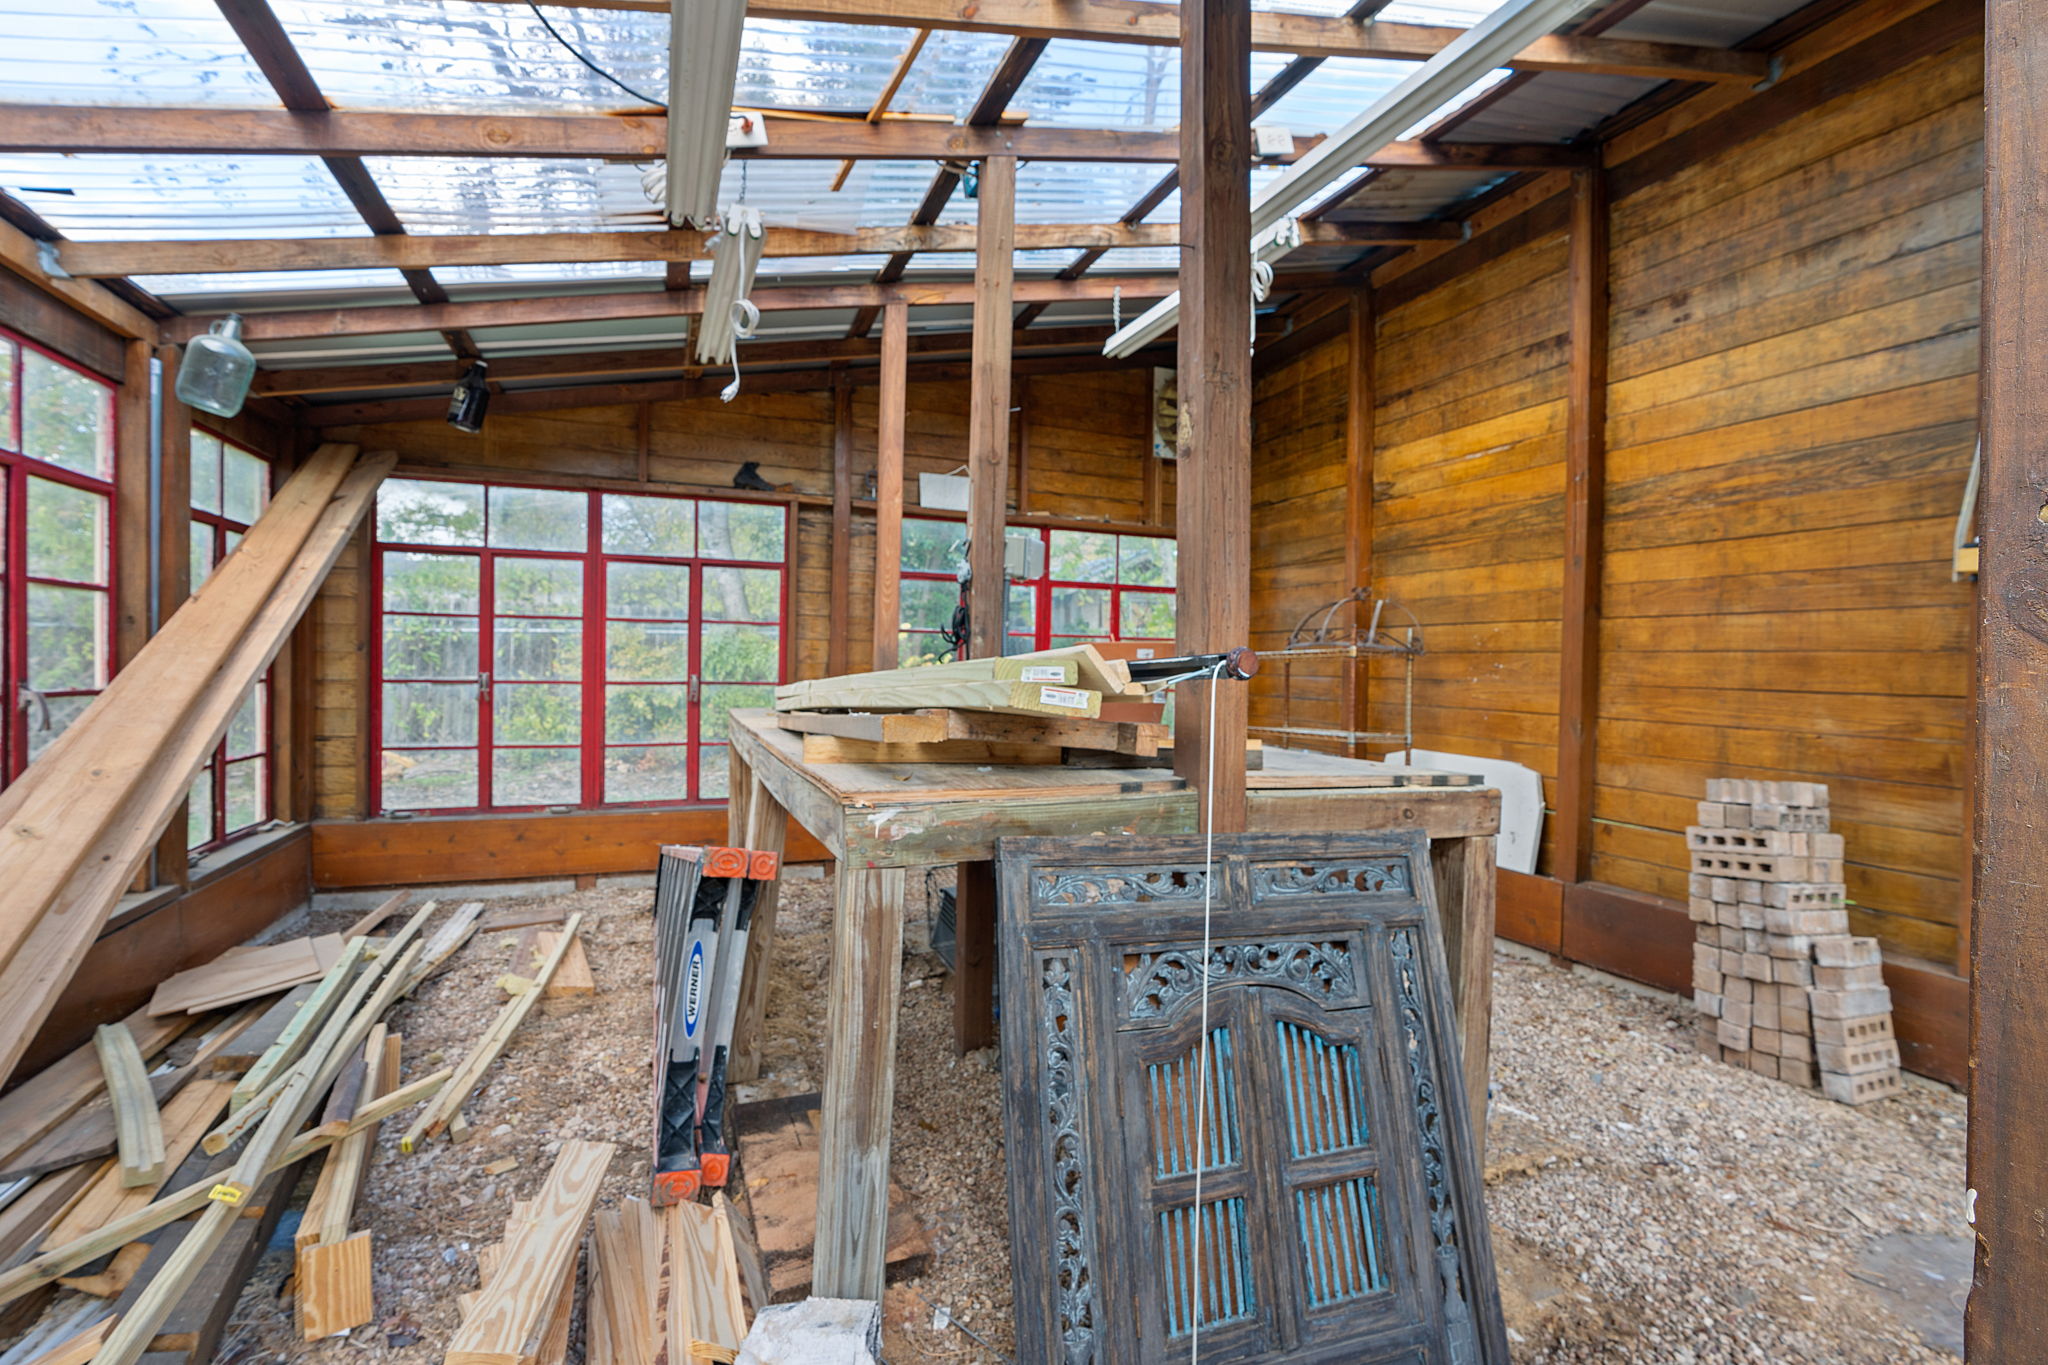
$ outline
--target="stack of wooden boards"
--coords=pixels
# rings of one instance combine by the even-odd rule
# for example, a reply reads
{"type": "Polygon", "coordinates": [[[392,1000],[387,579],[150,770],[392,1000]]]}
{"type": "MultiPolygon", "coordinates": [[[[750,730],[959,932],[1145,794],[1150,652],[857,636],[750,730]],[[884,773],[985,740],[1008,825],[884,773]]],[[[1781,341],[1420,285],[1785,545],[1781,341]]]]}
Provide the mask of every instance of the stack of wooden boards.
{"type": "Polygon", "coordinates": [[[1086,644],[1041,652],[799,682],[777,688],[776,710],[782,728],[804,734],[804,758],[809,763],[911,762],[993,764],[1057,764],[1077,753],[1109,754],[1134,759],[1156,759],[1170,732],[1162,722],[1164,703],[1147,700],[1144,687],[1131,681],[1127,662],[1104,658],[1096,648],[1086,644]]]}
{"type": "Polygon", "coordinates": [[[1828,788],[1818,783],[1713,779],[1687,837],[1692,861],[1689,912],[1696,928],[1693,984],[1702,1052],[1808,1089],[1818,1083],[1831,1100],[1858,1105],[1898,1093],[1900,1060],[1877,939],[1850,935],[1842,876],[1843,836],[1829,832],[1828,788]]]}
{"type": "Polygon", "coordinates": [[[395,457],[374,456],[357,463],[355,446],[325,445],[316,450],[279,490],[239,547],[0,798],[0,883],[9,889],[0,921],[0,1081],[8,1077],[178,809],[236,713],[288,637],[367,509],[395,457]]]}

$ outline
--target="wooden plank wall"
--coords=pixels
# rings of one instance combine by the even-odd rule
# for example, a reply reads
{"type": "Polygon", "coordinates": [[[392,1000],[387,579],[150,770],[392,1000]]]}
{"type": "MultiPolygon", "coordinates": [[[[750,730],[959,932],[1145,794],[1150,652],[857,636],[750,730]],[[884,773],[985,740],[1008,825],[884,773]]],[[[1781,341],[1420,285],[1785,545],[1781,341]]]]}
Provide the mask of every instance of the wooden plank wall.
{"type": "MultiPolygon", "coordinates": [[[[823,389],[649,405],[644,472],[647,490],[715,494],[748,459],[771,484],[790,486],[798,531],[792,546],[792,676],[823,677],[839,599],[831,576],[833,397],[823,389]]],[[[1082,523],[1108,520],[1172,530],[1172,474],[1151,458],[1149,440],[1150,370],[1111,368],[1020,378],[1011,483],[1017,513],[1082,523]]],[[[491,418],[481,435],[467,436],[437,421],[334,429],[320,435],[400,452],[402,474],[444,471],[451,477],[576,485],[598,480],[625,489],[643,478],[638,407],[621,405],[491,418]]],[[[366,798],[363,688],[367,665],[364,548],[345,554],[318,602],[315,788],[318,819],[359,819],[366,798]]],[[[874,541],[872,512],[864,507],[875,462],[876,389],[854,389],[852,459],[855,506],[843,615],[849,669],[865,669],[870,659],[874,541]]],[[[953,472],[965,459],[967,383],[945,382],[909,386],[905,464],[907,509],[915,515],[918,474],[953,472]]]]}
{"type": "MultiPolygon", "coordinates": [[[[1615,177],[1605,550],[1595,785],[1594,880],[1672,899],[1686,894],[1682,830],[1710,775],[1828,781],[1847,846],[1854,926],[1898,956],[1953,963],[1964,861],[1962,789],[1969,720],[1972,584],[1951,582],[1947,549],[1975,436],[1982,116],[1982,41],[1944,39],[1946,50],[1885,66],[1851,50],[1779,119],[1668,160],[1681,169],[1649,177],[1628,158],[1672,150],[1643,135],[1609,148],[1615,177]]],[[[1423,619],[1428,647],[1415,688],[1418,744],[1514,759],[1540,771],[1555,802],[1567,323],[1564,179],[1555,176],[1485,210],[1470,243],[1413,253],[1376,276],[1373,584],[1423,619]]],[[[1260,376],[1259,470],[1340,479],[1342,444],[1326,443],[1309,473],[1287,401],[1325,358],[1347,364],[1337,341],[1260,376]]],[[[1260,499],[1254,536],[1278,561],[1343,515],[1334,498],[1307,530],[1284,500],[1260,499]]],[[[1254,581],[1260,639],[1292,626],[1299,598],[1271,571],[1254,581]]],[[[1376,667],[1367,716],[1376,729],[1399,726],[1398,675],[1376,667]]],[[[1677,136],[1713,137],[1711,122],[1677,136]]]]}

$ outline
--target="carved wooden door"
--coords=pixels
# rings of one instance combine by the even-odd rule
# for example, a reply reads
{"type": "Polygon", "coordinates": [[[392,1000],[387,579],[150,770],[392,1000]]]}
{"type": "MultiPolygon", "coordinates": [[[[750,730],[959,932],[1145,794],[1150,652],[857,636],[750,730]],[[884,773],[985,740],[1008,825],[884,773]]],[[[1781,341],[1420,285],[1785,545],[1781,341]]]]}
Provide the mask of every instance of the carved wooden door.
{"type": "Polygon", "coordinates": [[[1198,1328],[1203,1361],[1396,1362],[1490,1365],[1507,1359],[1477,1179],[1466,1136],[1453,1028],[1422,835],[1244,836],[1218,840],[1206,972],[1202,971],[1202,846],[1196,840],[1001,841],[1005,1071],[1020,1358],[1082,1365],[1183,1360],[1198,1328]],[[1201,985],[1207,975],[1206,1051],[1201,985]]]}

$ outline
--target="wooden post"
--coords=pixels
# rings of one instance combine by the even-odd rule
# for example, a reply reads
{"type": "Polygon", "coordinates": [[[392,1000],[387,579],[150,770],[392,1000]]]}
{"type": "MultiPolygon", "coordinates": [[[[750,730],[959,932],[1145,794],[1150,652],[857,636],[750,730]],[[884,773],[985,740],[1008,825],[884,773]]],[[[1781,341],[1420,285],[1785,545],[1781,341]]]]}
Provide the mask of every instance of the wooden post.
{"type": "Polygon", "coordinates": [[[138,653],[150,635],[151,527],[151,345],[141,340],[125,344],[122,383],[117,395],[115,469],[116,525],[116,667],[123,667],[138,653]]]}
{"type": "Polygon", "coordinates": [[[904,476],[905,429],[907,413],[907,304],[899,300],[884,306],[877,427],[876,518],[872,668],[879,671],[897,667],[899,658],[901,541],[904,476]]]}
{"type": "Polygon", "coordinates": [[[833,499],[830,550],[831,578],[829,589],[831,608],[828,635],[828,674],[835,676],[848,673],[851,556],[852,476],[852,391],[849,378],[840,366],[832,370],[833,422],[833,499]]]}
{"type": "MultiPolygon", "coordinates": [[[[175,397],[174,386],[181,355],[177,345],[165,345],[157,348],[161,369],[157,544],[157,630],[161,629],[191,594],[190,550],[191,458],[192,412],[175,397]]],[[[155,857],[155,880],[158,885],[186,886],[190,879],[186,805],[179,806],[158,842],[155,857]]]]}
{"type": "MultiPolygon", "coordinates": [[[[1180,546],[1177,645],[1184,652],[1211,652],[1247,644],[1250,630],[1250,328],[1251,324],[1249,0],[1212,0],[1180,6],[1182,79],[1181,150],[1182,199],[1181,304],[1178,341],[1179,453],[1177,468],[1177,524],[1180,546]]],[[[1175,768],[1202,794],[1198,809],[1206,822],[1213,783],[1214,830],[1232,833],[1246,828],[1245,756],[1248,692],[1242,683],[1182,684],[1176,705],[1175,768]]]]}
{"type": "Polygon", "coordinates": [[[1553,875],[1566,883],[1591,877],[1598,676],[1608,342],[1608,217],[1604,171],[1594,166],[1573,172],[1569,252],[1570,360],[1567,400],[1567,474],[1559,700],[1557,819],[1553,875]]]}
{"type": "MultiPolygon", "coordinates": [[[[1350,298],[1348,314],[1347,403],[1346,424],[1345,590],[1368,585],[1371,577],[1373,526],[1374,386],[1375,318],[1371,290],[1359,289],[1350,298]]],[[[1344,659],[1340,694],[1344,728],[1355,732],[1369,729],[1370,656],[1366,660],[1344,659]]],[[[1354,628],[1363,628],[1371,623],[1371,606],[1361,603],[1352,606],[1354,628]]],[[[1358,740],[1347,738],[1342,751],[1348,756],[1358,757],[1358,740]]]]}
{"type": "MultiPolygon", "coordinates": [[[[761,1067],[761,1034],[769,993],[769,976],[778,914],[780,878],[761,884],[757,890],[732,1037],[728,1051],[727,1077],[733,1084],[758,1080],[761,1067]]],[[[737,752],[729,755],[728,843],[733,846],[781,854],[785,851],[788,814],[737,752]]]]}
{"type": "Polygon", "coordinates": [[[971,574],[969,657],[995,657],[1003,654],[1005,587],[1003,572],[1010,426],[1015,158],[999,155],[982,161],[979,182],[968,454],[970,486],[967,528],[971,574]]]}
{"type": "Polygon", "coordinates": [[[995,1044],[994,994],[996,957],[997,887],[992,861],[958,863],[956,871],[955,931],[955,965],[952,975],[955,1050],[962,1055],[995,1044]]]}
{"type": "Polygon", "coordinates": [[[2039,1003],[2041,965],[2048,960],[2048,897],[2041,870],[2048,865],[2048,823],[2039,818],[2040,795],[2048,776],[2048,610],[2040,588],[2048,573],[2048,440],[2041,434],[2048,393],[2048,182],[2040,173],[2039,150],[2048,140],[2048,15],[2037,0],[1989,0],[1986,13],[1986,133],[1982,379],[1984,460],[1980,492],[1979,675],[1974,846],[1968,1183],[1974,1197],[1976,1269],[1965,1322],[1968,1359],[2025,1365],[2048,1361],[2048,1319],[2039,1304],[2048,1269],[2048,1014],[2039,1003]]]}

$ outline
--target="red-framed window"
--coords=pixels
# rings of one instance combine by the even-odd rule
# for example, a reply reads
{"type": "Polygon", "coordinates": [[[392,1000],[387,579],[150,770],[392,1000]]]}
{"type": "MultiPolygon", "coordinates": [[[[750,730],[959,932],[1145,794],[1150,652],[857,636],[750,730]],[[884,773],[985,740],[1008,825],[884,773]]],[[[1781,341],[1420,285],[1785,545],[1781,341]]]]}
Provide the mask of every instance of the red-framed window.
{"type": "Polygon", "coordinates": [[[663,804],[722,799],[726,794],[727,711],[772,704],[774,687],[786,677],[788,508],[778,504],[429,480],[387,480],[379,494],[374,584],[380,611],[372,702],[380,745],[375,806],[384,811],[462,811],[663,804]]]}
{"type": "Polygon", "coordinates": [[[9,332],[0,331],[0,528],[0,678],[4,678],[8,719],[0,731],[0,774],[11,781],[78,716],[106,684],[113,669],[114,487],[115,386],[9,332]]]}
{"type": "MultiPolygon", "coordinates": [[[[270,689],[267,675],[253,687],[236,713],[223,740],[193,784],[188,804],[188,847],[196,852],[219,847],[258,828],[270,819],[270,689]]],[[[254,452],[196,427],[191,433],[190,586],[195,592],[259,518],[269,498],[271,474],[269,463],[254,452]]]]}
{"type": "MultiPolygon", "coordinates": [[[[1006,653],[1014,654],[1096,640],[1154,641],[1170,654],[1175,630],[1176,543],[1173,538],[1033,527],[1011,527],[1009,535],[1032,534],[1045,544],[1046,572],[1035,579],[1010,581],[1006,595],[1006,653]]],[[[957,575],[964,558],[964,526],[959,522],[906,516],[903,523],[899,661],[903,667],[949,657],[950,647],[939,633],[950,620],[959,597],[957,575]]]]}

